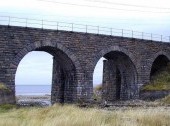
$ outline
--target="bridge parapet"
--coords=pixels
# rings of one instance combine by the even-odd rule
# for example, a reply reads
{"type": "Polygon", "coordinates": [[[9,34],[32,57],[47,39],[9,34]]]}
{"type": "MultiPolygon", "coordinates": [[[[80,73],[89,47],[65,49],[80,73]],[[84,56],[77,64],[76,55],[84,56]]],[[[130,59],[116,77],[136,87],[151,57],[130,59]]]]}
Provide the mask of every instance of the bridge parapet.
{"type": "Polygon", "coordinates": [[[145,40],[150,40],[164,42],[170,42],[170,36],[165,36],[157,34],[143,32],[131,30],[125,29],[121,29],[106,27],[90,25],[73,23],[66,22],[62,22],[46,20],[42,19],[43,20],[37,19],[21,18],[17,17],[5,16],[0,16],[0,23],[1,25],[16,26],[29,27],[46,29],[61,30],[79,32],[89,33],[98,34],[108,35],[115,36],[123,37],[134,38],[145,40]]]}

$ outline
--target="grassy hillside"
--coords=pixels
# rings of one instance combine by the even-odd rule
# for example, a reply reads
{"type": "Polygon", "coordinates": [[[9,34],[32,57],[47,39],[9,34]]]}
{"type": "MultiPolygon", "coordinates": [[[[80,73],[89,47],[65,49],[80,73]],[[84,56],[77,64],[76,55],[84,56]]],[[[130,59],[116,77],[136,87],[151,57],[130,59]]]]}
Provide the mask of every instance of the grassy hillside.
{"type": "Polygon", "coordinates": [[[63,106],[59,105],[53,105],[55,106],[44,108],[24,108],[16,109],[14,108],[10,110],[8,109],[5,111],[0,111],[0,126],[164,126],[169,126],[170,124],[170,109],[158,108],[151,108],[149,109],[139,108],[123,110],[121,109],[110,111],[103,110],[99,110],[94,108],[86,108],[82,109],[77,107],[73,105],[67,105],[63,106]]]}
{"type": "Polygon", "coordinates": [[[170,65],[167,65],[169,66],[160,71],[155,74],[152,78],[151,82],[143,87],[142,90],[154,91],[156,90],[160,91],[165,90],[170,90],[170,65]]]}

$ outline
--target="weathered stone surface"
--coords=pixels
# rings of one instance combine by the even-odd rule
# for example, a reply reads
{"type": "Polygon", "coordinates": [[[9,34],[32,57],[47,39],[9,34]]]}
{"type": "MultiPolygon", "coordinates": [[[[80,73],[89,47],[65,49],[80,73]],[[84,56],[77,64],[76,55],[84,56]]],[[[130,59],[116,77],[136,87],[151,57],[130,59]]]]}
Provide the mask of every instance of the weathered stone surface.
{"type": "MultiPolygon", "coordinates": [[[[32,51],[44,51],[49,53],[54,56],[53,74],[52,93],[52,103],[59,102],[76,102],[81,99],[88,101],[92,100],[93,90],[93,72],[96,65],[100,58],[104,56],[109,60],[115,60],[118,56],[116,63],[121,74],[121,78],[120,78],[122,85],[120,92],[120,99],[129,99],[138,98],[139,93],[138,92],[139,88],[150,81],[150,76],[152,65],[157,57],[161,55],[165,55],[169,61],[170,57],[170,44],[168,43],[158,42],[139,39],[133,39],[129,38],[112,36],[83,33],[63,31],[47,30],[43,29],[29,28],[19,27],[9,26],[11,27],[0,25],[0,30],[0,82],[4,83],[14,92],[13,94],[15,97],[15,75],[17,67],[20,62],[24,56],[28,53],[32,51]]],[[[108,97],[112,97],[111,95],[108,97]]]]}

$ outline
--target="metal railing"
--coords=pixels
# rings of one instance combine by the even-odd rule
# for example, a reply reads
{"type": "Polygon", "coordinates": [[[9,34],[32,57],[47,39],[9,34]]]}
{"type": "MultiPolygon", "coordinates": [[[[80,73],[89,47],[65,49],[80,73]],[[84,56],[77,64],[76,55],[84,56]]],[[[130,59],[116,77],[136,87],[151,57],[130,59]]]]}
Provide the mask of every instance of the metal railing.
{"type": "Polygon", "coordinates": [[[163,42],[170,42],[170,36],[164,36],[156,34],[142,32],[130,30],[123,29],[119,29],[106,27],[102,27],[90,25],[78,24],[73,23],[61,22],[45,20],[32,19],[26,18],[22,18],[7,16],[0,16],[0,24],[3,25],[15,26],[30,27],[46,29],[62,30],[78,32],[90,33],[97,34],[109,35],[114,36],[118,36],[132,38],[142,39],[147,40],[151,40],[163,42]]]}

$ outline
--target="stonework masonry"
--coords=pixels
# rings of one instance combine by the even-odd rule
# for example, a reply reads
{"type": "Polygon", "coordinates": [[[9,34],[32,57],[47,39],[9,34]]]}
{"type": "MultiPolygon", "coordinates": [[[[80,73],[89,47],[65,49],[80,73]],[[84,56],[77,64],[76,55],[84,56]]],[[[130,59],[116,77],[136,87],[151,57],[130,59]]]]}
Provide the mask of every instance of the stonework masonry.
{"type": "Polygon", "coordinates": [[[11,26],[5,26],[1,25],[0,28],[0,82],[4,83],[11,89],[13,93],[12,95],[15,96],[15,76],[17,68],[20,62],[24,56],[28,53],[32,51],[45,51],[53,56],[53,67],[52,88],[51,95],[52,103],[60,102],[61,103],[73,103],[79,100],[83,100],[84,102],[88,102],[92,100],[93,90],[93,75],[94,69],[97,63],[101,57],[105,57],[107,61],[104,61],[103,87],[103,99],[110,101],[113,101],[118,99],[123,100],[131,99],[135,99],[139,97],[139,91],[141,86],[148,83],[150,80],[151,75],[152,77],[151,70],[154,63],[154,70],[163,64],[165,65],[169,62],[170,56],[170,44],[168,43],[160,42],[138,39],[96,34],[83,33],[63,31],[39,29],[37,28],[30,28],[11,26]],[[157,58],[162,56],[167,58],[167,60],[161,61],[164,63],[156,65],[158,62],[154,62],[156,58],[159,62],[160,61],[165,58],[157,58]]]}

